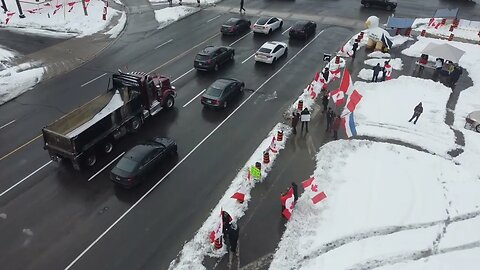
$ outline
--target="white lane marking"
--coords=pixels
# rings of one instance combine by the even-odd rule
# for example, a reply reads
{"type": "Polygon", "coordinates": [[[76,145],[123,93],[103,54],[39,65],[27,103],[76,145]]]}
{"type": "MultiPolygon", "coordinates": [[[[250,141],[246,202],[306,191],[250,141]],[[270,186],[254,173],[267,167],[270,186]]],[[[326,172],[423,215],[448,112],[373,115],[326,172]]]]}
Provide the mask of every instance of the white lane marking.
{"type": "Polygon", "coordinates": [[[230,44],[229,43],[230,48],[232,46],[244,38],[248,35],[252,33],[252,31],[250,31],[243,36],[238,39],[230,44]]]}
{"type": "Polygon", "coordinates": [[[106,73],[103,74],[85,83],[80,86],[83,87],[100,78],[108,74],[106,73]]]}
{"type": "Polygon", "coordinates": [[[290,30],[292,26],[291,26],[283,32],[282,31],[282,35],[283,35],[288,31],[290,30]]]}
{"type": "Polygon", "coordinates": [[[155,47],[155,49],[157,49],[173,41],[173,39],[171,39],[155,47]]]}
{"type": "Polygon", "coordinates": [[[210,22],[220,17],[222,15],[218,15],[214,17],[206,21],[209,22],[210,22]]]}
{"type": "Polygon", "coordinates": [[[9,122],[1,126],[0,125],[0,129],[2,129],[7,126],[17,121],[15,120],[13,120],[9,122]]]}
{"type": "Polygon", "coordinates": [[[65,268],[65,270],[69,269],[81,258],[115,226],[128,214],[142,201],[161,183],[192,154],[209,138],[222,126],[248,101],[264,86],[294,59],[309,45],[318,38],[318,36],[324,32],[323,30],[315,36],[311,41],[306,44],[290,59],[277,71],[263,83],[254,91],[236,108],[220,123],[203,139],[184,157],[171,169],[153,186],[129,208],[117,219],[101,234],[83,251],[65,268]]]}
{"type": "Polygon", "coordinates": [[[43,168],[47,166],[51,163],[52,163],[52,160],[50,160],[50,161],[43,165],[39,168],[25,177],[21,180],[6,190],[1,193],[0,192],[0,197],[2,196],[14,188],[18,185],[20,184],[39,171],[43,169],[43,168]]]}
{"type": "Polygon", "coordinates": [[[171,83],[175,83],[175,82],[183,77],[194,70],[196,68],[192,68],[186,72],[175,79],[171,81],[171,83]]]}
{"type": "Polygon", "coordinates": [[[253,57],[255,54],[254,52],[253,54],[243,61],[242,60],[242,64],[243,64],[253,57]]]}
{"type": "Polygon", "coordinates": [[[124,152],[122,152],[122,153],[111,161],[100,170],[88,179],[88,181],[90,181],[104,170],[114,162],[126,153],[124,152]]]}
{"type": "Polygon", "coordinates": [[[193,101],[206,91],[206,89],[204,89],[194,97],[184,105],[183,104],[183,108],[185,108],[187,106],[193,101]]]}

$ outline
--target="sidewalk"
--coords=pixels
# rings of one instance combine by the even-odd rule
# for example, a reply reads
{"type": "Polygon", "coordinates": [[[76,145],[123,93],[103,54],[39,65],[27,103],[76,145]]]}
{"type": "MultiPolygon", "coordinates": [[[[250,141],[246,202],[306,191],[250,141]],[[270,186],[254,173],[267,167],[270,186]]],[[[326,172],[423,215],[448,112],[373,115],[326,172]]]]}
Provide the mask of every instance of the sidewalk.
{"type": "MultiPolygon", "coordinates": [[[[82,65],[88,61],[94,58],[113,43],[117,39],[111,38],[109,34],[104,34],[117,25],[121,17],[121,13],[114,16],[107,27],[101,31],[92,35],[79,38],[72,38],[30,54],[24,56],[16,60],[12,65],[18,65],[26,63],[36,63],[37,67],[45,67],[45,72],[41,81],[44,81],[54,77],[68,72],[82,65]]],[[[113,7],[120,11],[124,11],[124,6],[112,3],[113,7]]]]}

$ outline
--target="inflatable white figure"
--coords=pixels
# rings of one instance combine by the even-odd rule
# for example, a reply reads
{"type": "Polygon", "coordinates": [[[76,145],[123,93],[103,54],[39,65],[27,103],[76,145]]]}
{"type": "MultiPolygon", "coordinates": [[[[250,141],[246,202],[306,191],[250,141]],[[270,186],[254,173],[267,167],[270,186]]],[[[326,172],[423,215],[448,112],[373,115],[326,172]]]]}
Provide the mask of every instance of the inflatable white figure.
{"type": "Polygon", "coordinates": [[[367,47],[371,49],[375,49],[375,51],[384,51],[385,45],[382,41],[382,36],[385,34],[386,37],[391,38],[388,32],[385,30],[379,27],[379,18],[376,16],[371,16],[366,20],[365,24],[368,30],[368,38],[367,47]]]}

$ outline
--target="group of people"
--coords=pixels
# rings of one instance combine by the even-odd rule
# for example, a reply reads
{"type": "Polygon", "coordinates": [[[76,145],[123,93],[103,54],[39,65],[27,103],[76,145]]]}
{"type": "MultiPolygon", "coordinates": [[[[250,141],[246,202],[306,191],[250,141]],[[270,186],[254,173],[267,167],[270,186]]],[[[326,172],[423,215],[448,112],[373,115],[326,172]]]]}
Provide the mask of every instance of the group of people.
{"type": "Polygon", "coordinates": [[[459,79],[461,75],[463,72],[462,68],[457,64],[454,63],[450,61],[445,61],[441,58],[437,58],[435,62],[435,72],[434,76],[438,78],[438,76],[443,76],[447,78],[447,85],[453,88],[459,79]]]}
{"type": "Polygon", "coordinates": [[[381,81],[385,81],[387,77],[389,70],[390,64],[389,66],[389,61],[385,61],[384,66],[380,66],[380,63],[378,63],[372,68],[373,70],[373,76],[371,80],[371,82],[378,82],[379,80],[378,78],[381,71],[382,73],[381,81]]]}
{"type": "Polygon", "coordinates": [[[297,111],[292,112],[292,123],[291,123],[293,131],[293,135],[297,133],[296,127],[297,127],[299,121],[301,121],[301,132],[303,132],[304,127],[306,128],[306,132],[308,132],[308,124],[310,120],[310,111],[305,107],[300,113],[297,111]]]}

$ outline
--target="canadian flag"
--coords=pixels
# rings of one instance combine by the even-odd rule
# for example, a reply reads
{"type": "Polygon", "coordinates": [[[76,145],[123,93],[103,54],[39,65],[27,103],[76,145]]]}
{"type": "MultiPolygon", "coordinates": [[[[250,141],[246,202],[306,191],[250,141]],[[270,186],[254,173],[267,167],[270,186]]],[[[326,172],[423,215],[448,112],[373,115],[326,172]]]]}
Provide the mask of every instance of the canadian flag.
{"type": "Polygon", "coordinates": [[[282,196],[282,204],[284,201],[285,207],[285,208],[283,212],[282,213],[284,217],[288,220],[290,219],[295,205],[294,198],[294,193],[293,188],[289,188],[289,189],[286,194],[282,196]]]}
{"type": "Polygon", "coordinates": [[[349,96],[349,100],[347,103],[347,108],[350,112],[354,112],[355,109],[358,103],[359,103],[363,96],[360,94],[359,94],[357,90],[354,90],[352,94],[349,96]]]}
{"type": "Polygon", "coordinates": [[[245,194],[241,192],[236,192],[230,197],[237,200],[241,203],[243,203],[245,199],[245,194]]]}
{"type": "Polygon", "coordinates": [[[345,93],[339,89],[338,89],[329,93],[332,99],[337,107],[342,105],[344,103],[345,93]]]}
{"type": "Polygon", "coordinates": [[[62,9],[63,4],[59,4],[55,6],[55,11],[54,9],[53,15],[54,15],[58,12],[61,7],[62,9]]]}
{"type": "Polygon", "coordinates": [[[216,240],[222,237],[223,233],[223,225],[222,214],[223,210],[221,210],[219,218],[216,225],[216,229],[210,233],[210,239],[212,243],[216,240]]]}
{"type": "Polygon", "coordinates": [[[352,90],[353,92],[353,85],[349,71],[345,67],[343,76],[339,89],[342,91],[346,94],[347,93],[351,93],[352,90]]]}
{"type": "Polygon", "coordinates": [[[319,193],[318,186],[315,182],[315,181],[314,177],[312,177],[307,180],[303,181],[302,184],[303,188],[306,190],[309,188],[315,194],[312,198],[313,205],[314,204],[316,204],[321,201],[327,197],[325,193],[323,191],[319,193]]]}
{"type": "Polygon", "coordinates": [[[69,12],[71,12],[73,10],[74,6],[76,3],[77,2],[68,2],[68,6],[70,7],[68,11],[69,12]]]}
{"type": "Polygon", "coordinates": [[[278,149],[276,143],[276,139],[274,135],[272,138],[272,139],[271,143],[269,147],[269,148],[273,153],[277,153],[278,151],[278,149]]]}
{"type": "Polygon", "coordinates": [[[341,73],[340,75],[341,71],[340,68],[335,69],[337,70],[330,71],[330,74],[332,74],[332,80],[330,81],[335,81],[336,79],[340,79],[341,75],[341,73]]]}

